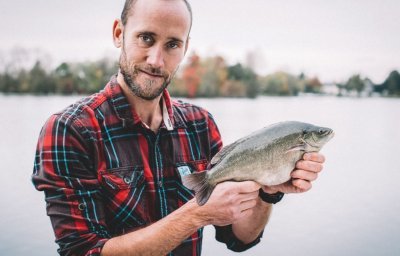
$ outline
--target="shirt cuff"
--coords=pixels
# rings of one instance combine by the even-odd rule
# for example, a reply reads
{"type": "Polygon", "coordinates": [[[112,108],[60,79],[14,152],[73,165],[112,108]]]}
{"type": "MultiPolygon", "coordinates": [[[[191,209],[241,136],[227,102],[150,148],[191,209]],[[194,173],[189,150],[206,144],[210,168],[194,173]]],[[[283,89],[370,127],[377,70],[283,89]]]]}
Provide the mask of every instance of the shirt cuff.
{"type": "Polygon", "coordinates": [[[91,248],[85,255],[86,256],[100,256],[102,248],[103,248],[105,243],[110,239],[106,238],[104,239],[100,239],[96,244],[96,245],[91,248]]]}
{"type": "Polygon", "coordinates": [[[226,244],[228,249],[237,252],[241,252],[246,250],[254,246],[259,243],[263,234],[263,230],[255,240],[251,242],[246,244],[244,243],[235,236],[232,229],[232,225],[227,225],[229,226],[214,226],[216,230],[216,240],[218,241],[226,244]]]}

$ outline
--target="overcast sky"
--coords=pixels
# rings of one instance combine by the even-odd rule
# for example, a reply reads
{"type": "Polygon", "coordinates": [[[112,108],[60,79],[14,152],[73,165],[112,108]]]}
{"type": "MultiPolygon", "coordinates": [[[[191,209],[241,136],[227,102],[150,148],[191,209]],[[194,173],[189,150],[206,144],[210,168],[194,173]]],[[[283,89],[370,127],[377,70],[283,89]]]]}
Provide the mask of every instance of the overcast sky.
{"type": "MultiPolygon", "coordinates": [[[[230,64],[245,60],[247,51],[257,52],[257,70],[263,74],[281,70],[297,74],[304,71],[308,76],[318,76],[323,82],[342,81],[356,73],[369,77],[376,83],[381,83],[391,70],[400,70],[400,0],[336,0],[332,1],[312,0],[246,0],[191,0],[194,14],[194,21],[192,33],[191,49],[203,56],[211,56],[219,54],[225,57],[230,64]]],[[[0,55],[5,63],[8,52],[16,47],[39,50],[47,53],[52,57],[54,65],[61,61],[95,60],[103,56],[118,56],[118,51],[113,48],[111,37],[112,20],[119,17],[124,0],[86,0],[82,1],[72,0],[0,0],[0,55]]]]}

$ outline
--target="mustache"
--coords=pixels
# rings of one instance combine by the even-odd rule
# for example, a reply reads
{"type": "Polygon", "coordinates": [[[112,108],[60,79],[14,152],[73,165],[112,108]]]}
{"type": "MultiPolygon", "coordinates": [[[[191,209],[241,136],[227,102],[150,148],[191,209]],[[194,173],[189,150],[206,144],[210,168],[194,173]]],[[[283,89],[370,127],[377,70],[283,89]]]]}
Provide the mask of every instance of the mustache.
{"type": "Polygon", "coordinates": [[[134,66],[133,67],[133,71],[136,75],[137,74],[140,72],[144,72],[151,75],[158,76],[166,78],[166,79],[170,77],[170,74],[166,71],[160,68],[156,68],[146,65],[136,65],[134,66]]]}
{"type": "Polygon", "coordinates": [[[160,76],[164,77],[165,80],[170,79],[172,74],[171,74],[167,71],[166,71],[161,68],[156,68],[146,64],[135,64],[131,62],[128,61],[124,45],[123,45],[122,49],[122,53],[120,56],[119,65],[120,67],[120,71],[124,66],[126,69],[126,71],[130,70],[133,75],[138,75],[139,72],[143,72],[156,76],[160,76]]]}

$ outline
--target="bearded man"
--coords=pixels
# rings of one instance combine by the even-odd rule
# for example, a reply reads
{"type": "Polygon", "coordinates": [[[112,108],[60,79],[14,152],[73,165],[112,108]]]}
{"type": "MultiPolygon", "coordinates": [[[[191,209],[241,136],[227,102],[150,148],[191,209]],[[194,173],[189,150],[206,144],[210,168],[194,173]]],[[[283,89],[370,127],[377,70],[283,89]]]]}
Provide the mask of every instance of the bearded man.
{"type": "Polygon", "coordinates": [[[229,250],[242,251],[258,244],[272,209],[271,203],[277,203],[284,193],[304,192],[311,188],[311,181],[316,179],[325,158],[319,153],[306,154],[292,173],[293,179],[289,182],[275,187],[262,187],[254,181],[236,182],[225,182],[218,184],[205,206],[199,206],[193,198],[193,192],[182,186],[181,177],[186,171],[197,172],[206,170],[211,159],[222,147],[221,137],[212,115],[202,108],[189,104],[171,100],[167,88],[187,52],[192,21],[192,11],[187,0],[127,0],[120,18],[113,23],[113,40],[116,47],[121,49],[118,72],[100,92],[84,99],[51,116],[43,127],[38,142],[32,181],[38,190],[44,191],[47,204],[47,213],[51,220],[61,255],[201,255],[203,226],[214,225],[216,229],[216,239],[226,244],[229,250]]]}

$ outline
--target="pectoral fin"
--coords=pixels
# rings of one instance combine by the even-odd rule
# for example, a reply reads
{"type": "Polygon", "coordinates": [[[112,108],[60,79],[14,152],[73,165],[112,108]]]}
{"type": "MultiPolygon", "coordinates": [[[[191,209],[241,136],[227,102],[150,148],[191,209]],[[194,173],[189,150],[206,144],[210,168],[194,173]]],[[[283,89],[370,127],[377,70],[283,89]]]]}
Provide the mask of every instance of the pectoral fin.
{"type": "Polygon", "coordinates": [[[287,150],[285,153],[287,153],[295,151],[305,151],[306,149],[306,144],[304,143],[296,145],[295,145],[287,150]]]}

